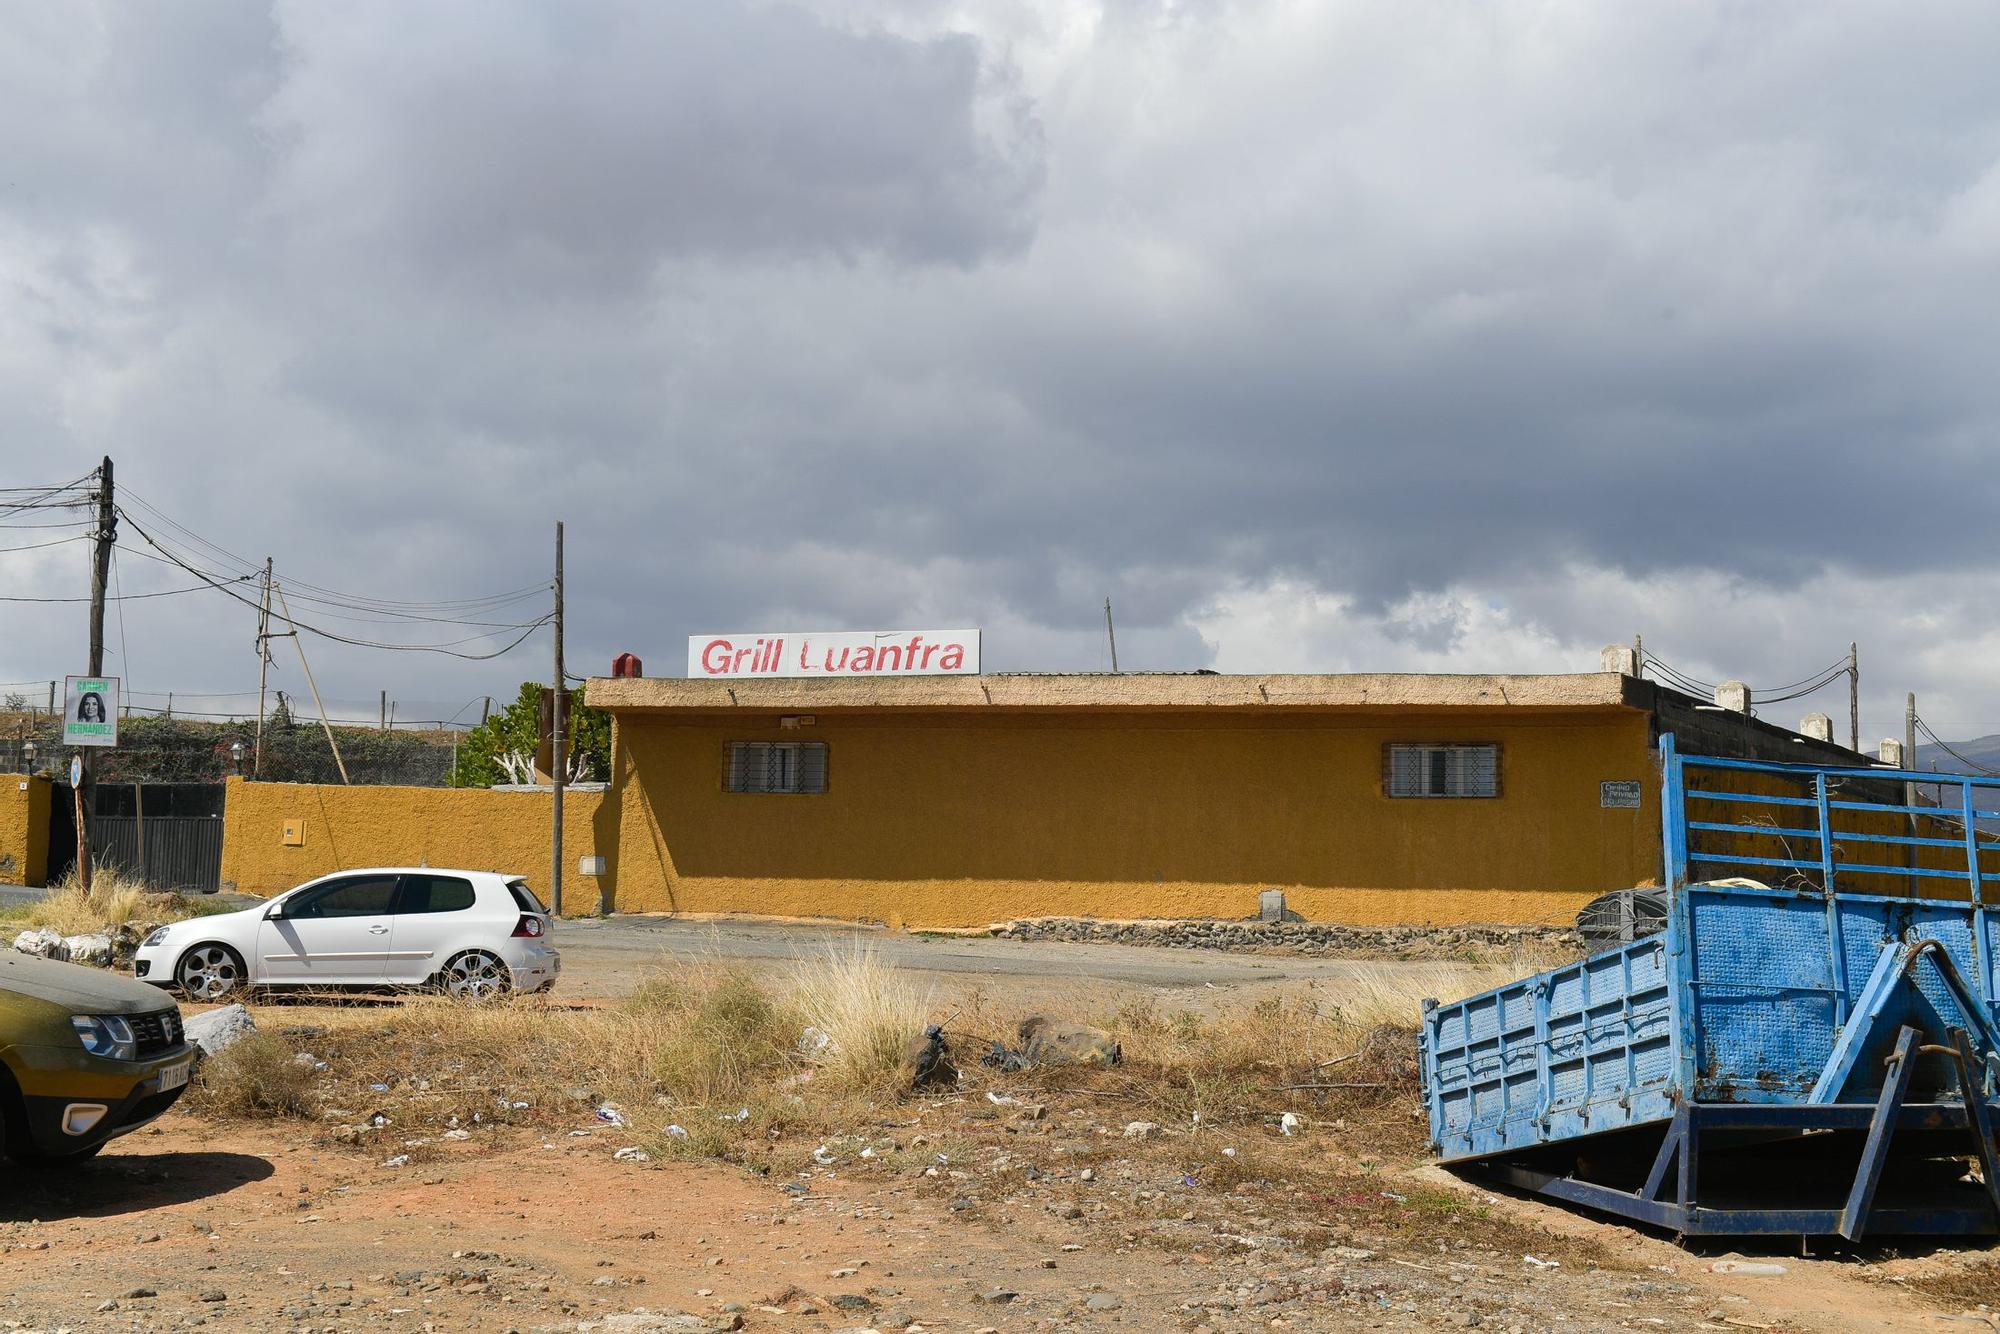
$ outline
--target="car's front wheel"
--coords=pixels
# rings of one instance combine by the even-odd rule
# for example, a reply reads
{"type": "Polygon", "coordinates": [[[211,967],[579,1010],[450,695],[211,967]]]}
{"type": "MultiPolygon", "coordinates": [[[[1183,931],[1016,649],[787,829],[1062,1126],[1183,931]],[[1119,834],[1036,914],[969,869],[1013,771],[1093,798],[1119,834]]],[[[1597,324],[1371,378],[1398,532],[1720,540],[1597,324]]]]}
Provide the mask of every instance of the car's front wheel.
{"type": "Polygon", "coordinates": [[[497,957],[480,950],[472,950],[460,954],[449,960],[439,974],[440,987],[452,1000],[480,1002],[496,998],[504,994],[511,987],[511,973],[497,957]]]}
{"type": "Polygon", "coordinates": [[[104,1146],[103,1140],[75,1153],[53,1154],[39,1145],[29,1129],[25,1104],[12,1077],[0,1066],[0,1151],[18,1167],[31,1168],[81,1162],[96,1156],[104,1146]]]}
{"type": "Polygon", "coordinates": [[[183,954],[176,968],[175,981],[185,997],[194,1001],[212,1002],[226,999],[248,984],[247,973],[241,956],[228,946],[212,942],[195,946],[183,954]]]}

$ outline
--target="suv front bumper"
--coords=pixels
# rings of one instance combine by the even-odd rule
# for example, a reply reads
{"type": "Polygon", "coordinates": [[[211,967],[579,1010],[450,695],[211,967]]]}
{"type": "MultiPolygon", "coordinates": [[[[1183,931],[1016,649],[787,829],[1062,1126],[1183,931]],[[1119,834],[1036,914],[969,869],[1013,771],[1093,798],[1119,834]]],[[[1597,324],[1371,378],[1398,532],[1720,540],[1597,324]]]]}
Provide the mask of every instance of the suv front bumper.
{"type": "Polygon", "coordinates": [[[65,1050],[18,1046],[11,1051],[26,1122],[15,1133],[27,1143],[8,1146],[55,1159],[85,1152],[113,1138],[141,1128],[167,1111],[185,1092],[196,1051],[187,1043],[139,1062],[117,1062],[65,1050]],[[86,1130],[73,1134],[65,1128],[72,1108],[104,1107],[105,1111],[86,1130]]]}

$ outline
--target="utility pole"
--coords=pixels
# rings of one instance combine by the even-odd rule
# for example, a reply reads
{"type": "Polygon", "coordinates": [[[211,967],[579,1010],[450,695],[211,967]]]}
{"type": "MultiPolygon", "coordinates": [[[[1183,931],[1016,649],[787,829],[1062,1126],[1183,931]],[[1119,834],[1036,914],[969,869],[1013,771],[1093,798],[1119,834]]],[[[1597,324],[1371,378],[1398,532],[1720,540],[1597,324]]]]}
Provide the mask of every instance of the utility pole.
{"type": "Polygon", "coordinates": [[[555,531],[554,626],[553,669],[554,686],[552,746],[552,855],[551,878],[552,912],[559,917],[563,906],[563,825],[564,811],[566,680],[564,661],[564,524],[558,520],[555,531]]]}
{"type": "MultiPolygon", "coordinates": [[[[102,458],[99,473],[98,514],[91,584],[88,653],[88,675],[102,677],[105,604],[113,544],[116,537],[113,460],[107,455],[102,458]]],[[[78,848],[77,855],[77,875],[85,896],[89,897],[92,881],[87,822],[91,802],[85,798],[94,790],[94,775],[87,764],[81,769],[81,781],[74,789],[78,848]]]]}
{"type": "Polygon", "coordinates": [[[482,727],[488,722],[492,703],[492,698],[489,696],[484,698],[482,706],[482,713],[480,724],[482,727]]]}
{"type": "Polygon", "coordinates": [[[1105,615],[1110,652],[1111,670],[1115,675],[1119,671],[1116,648],[1111,599],[1107,597],[1105,604],[1105,615]]]}
{"type": "Polygon", "coordinates": [[[276,590],[284,618],[292,628],[289,634],[294,640],[308,684],[321,718],[323,730],[342,780],[343,785],[352,785],[322,700],[318,693],[295,621],[290,616],[288,601],[284,596],[281,587],[276,590]]]}
{"type": "Polygon", "coordinates": [[[112,545],[116,535],[114,499],[113,460],[106,455],[101,462],[98,493],[98,518],[91,589],[88,675],[97,677],[103,674],[103,641],[106,589],[108,584],[112,545]]]}
{"type": "Polygon", "coordinates": [[[386,693],[386,688],[380,691],[378,707],[378,731],[387,731],[387,711],[388,705],[386,693]]]}
{"type": "Polygon", "coordinates": [[[262,768],[267,670],[270,660],[268,645],[272,573],[272,557],[267,557],[262,579],[261,600],[256,647],[260,661],[259,672],[259,699],[257,715],[252,779],[262,779],[262,768]]]}
{"type": "Polygon", "coordinates": [[[1634,654],[1635,672],[1637,676],[1645,676],[1645,663],[1642,634],[1635,633],[1632,645],[1634,654]]]}
{"type": "Polygon", "coordinates": [[[1859,675],[1858,662],[1858,645],[1851,641],[1848,659],[1848,672],[1850,679],[1850,749],[1859,753],[1858,680],[1859,675]]]}
{"type": "MultiPolygon", "coordinates": [[[[1914,691],[1906,694],[1903,764],[1905,770],[1916,770],[1916,708],[1914,691]]],[[[1904,784],[1904,802],[1907,807],[1914,808],[1918,805],[1919,792],[1917,783],[1911,781],[1904,784]]],[[[1914,838],[1922,834],[1919,817],[1911,810],[1906,816],[1908,834],[1914,838]]],[[[1920,848],[1908,844],[1903,850],[1910,867],[1916,867],[1920,848]]],[[[1910,877],[1908,891],[1913,897],[1922,892],[1919,877],[1913,873],[1910,877]]],[[[1966,836],[1972,838],[1974,831],[1967,830],[1966,836]]]]}

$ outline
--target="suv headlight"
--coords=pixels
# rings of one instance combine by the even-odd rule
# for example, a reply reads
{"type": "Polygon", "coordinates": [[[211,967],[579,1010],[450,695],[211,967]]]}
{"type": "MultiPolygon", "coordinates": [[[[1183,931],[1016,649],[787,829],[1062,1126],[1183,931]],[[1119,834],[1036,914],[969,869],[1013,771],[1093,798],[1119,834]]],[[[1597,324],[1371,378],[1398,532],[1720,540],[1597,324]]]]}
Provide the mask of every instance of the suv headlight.
{"type": "Polygon", "coordinates": [[[115,1015],[98,1016],[73,1015],[72,1024],[85,1050],[93,1055],[123,1061],[135,1060],[137,1056],[137,1041],[127,1018],[115,1015]]]}
{"type": "Polygon", "coordinates": [[[150,947],[164,944],[171,928],[163,925],[148,935],[142,943],[142,947],[150,947]]]}

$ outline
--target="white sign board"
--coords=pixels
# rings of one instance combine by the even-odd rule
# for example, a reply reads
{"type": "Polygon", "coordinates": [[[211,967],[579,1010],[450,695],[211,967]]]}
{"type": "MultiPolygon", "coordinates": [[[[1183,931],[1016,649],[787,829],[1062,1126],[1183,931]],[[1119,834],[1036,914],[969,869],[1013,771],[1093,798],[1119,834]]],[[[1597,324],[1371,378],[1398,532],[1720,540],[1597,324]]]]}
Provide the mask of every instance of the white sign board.
{"type": "Polygon", "coordinates": [[[978,674],[981,631],[973,629],[875,632],[761,632],[689,636],[687,676],[700,679],[728,679],[978,674]]]}
{"type": "Polygon", "coordinates": [[[66,746],[116,746],[120,705],[120,680],[116,678],[92,678],[72,676],[66,678],[62,743],[66,746]]]}
{"type": "Polygon", "coordinates": [[[1640,782],[1635,780],[1614,780],[1600,782],[1600,808],[1613,809],[1637,809],[1641,807],[1642,790],[1640,782]]]}

